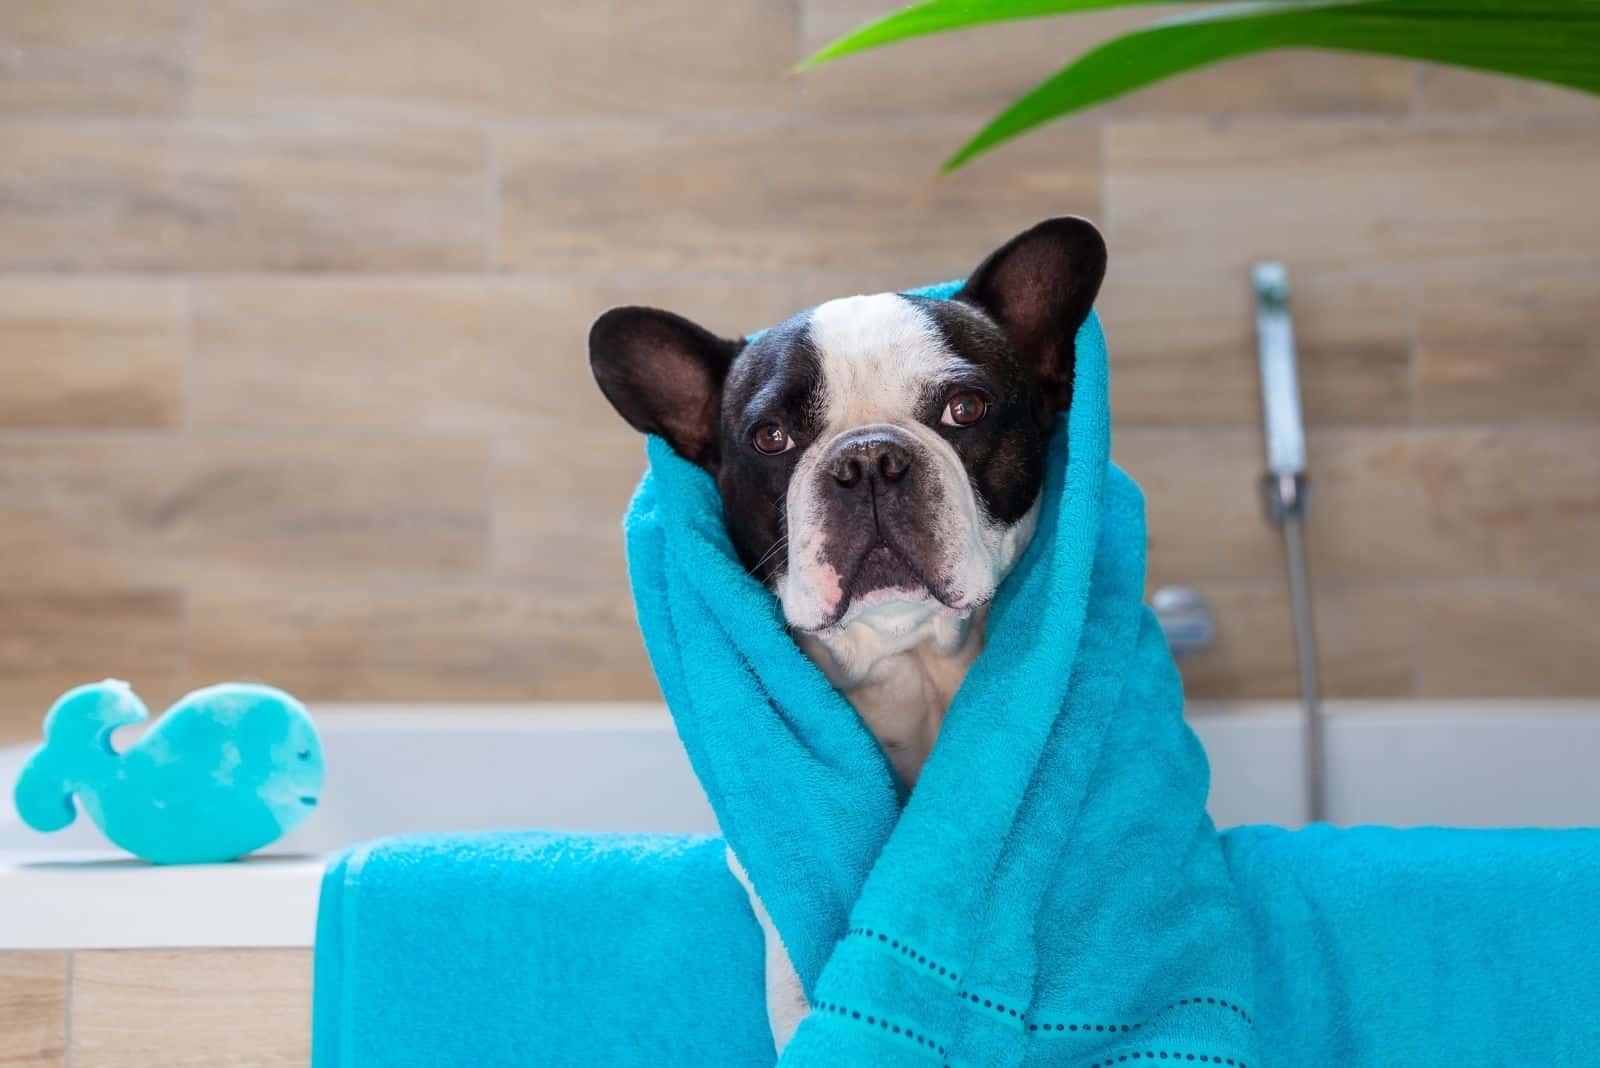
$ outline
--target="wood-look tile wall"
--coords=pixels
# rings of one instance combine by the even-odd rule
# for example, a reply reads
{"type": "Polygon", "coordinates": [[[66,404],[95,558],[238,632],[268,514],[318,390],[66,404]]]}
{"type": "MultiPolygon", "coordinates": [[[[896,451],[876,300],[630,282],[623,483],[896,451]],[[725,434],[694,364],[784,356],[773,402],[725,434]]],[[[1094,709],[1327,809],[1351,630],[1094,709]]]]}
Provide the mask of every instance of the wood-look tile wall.
{"type": "Polygon", "coordinates": [[[312,970],[310,949],[153,949],[139,950],[48,952],[0,950],[0,1066],[43,1068],[213,1068],[230,1065],[277,1068],[305,1065],[309,1060],[312,970]]]}
{"type": "Polygon", "coordinates": [[[793,60],[884,6],[882,0],[702,0],[663,6],[499,0],[370,4],[322,0],[23,0],[0,7],[0,741],[30,735],[51,696],[72,683],[120,674],[158,702],[218,678],[265,678],[317,700],[647,699],[655,690],[632,623],[617,522],[641,463],[640,448],[588,382],[582,337],[593,314],[616,302],[660,303],[732,333],[831,296],[951,277],[1025,223],[1066,211],[1100,219],[1114,256],[1102,309],[1112,344],[1117,457],[1145,484],[1151,505],[1151,584],[1194,583],[1215,600],[1221,631],[1216,648],[1185,667],[1195,694],[1288,696],[1295,685],[1280,548],[1258,513],[1259,429],[1247,266],[1258,257],[1284,258],[1293,271],[1315,498],[1311,539],[1319,628],[1330,691],[1342,695],[1600,695],[1600,103],[1570,93],[1394,61],[1319,54],[1272,55],[1210,69],[1039,132],[947,179],[934,168],[984,117],[1076,51],[1150,14],[1146,9],[929,39],[790,78],[793,60]]]}

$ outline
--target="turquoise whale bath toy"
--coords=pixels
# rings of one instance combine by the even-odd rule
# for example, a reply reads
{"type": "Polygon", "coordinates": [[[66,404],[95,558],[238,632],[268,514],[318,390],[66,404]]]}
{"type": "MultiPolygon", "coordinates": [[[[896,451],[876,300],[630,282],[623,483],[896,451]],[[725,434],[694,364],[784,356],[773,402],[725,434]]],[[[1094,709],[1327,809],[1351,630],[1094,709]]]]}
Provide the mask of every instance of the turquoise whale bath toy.
{"type": "Polygon", "coordinates": [[[324,780],[323,750],[307,710],[290,694],[262,685],[228,683],[194,691],[177,702],[135,743],[120,753],[112,746],[112,731],[150,718],[146,706],[125,681],[109,680],[69,690],[53,705],[44,722],[44,741],[24,766],[13,793],[17,810],[27,826],[45,832],[63,829],[76,819],[73,797],[111,842],[143,859],[160,864],[220,862],[235,859],[268,845],[305,820],[316,806],[324,780]]]}

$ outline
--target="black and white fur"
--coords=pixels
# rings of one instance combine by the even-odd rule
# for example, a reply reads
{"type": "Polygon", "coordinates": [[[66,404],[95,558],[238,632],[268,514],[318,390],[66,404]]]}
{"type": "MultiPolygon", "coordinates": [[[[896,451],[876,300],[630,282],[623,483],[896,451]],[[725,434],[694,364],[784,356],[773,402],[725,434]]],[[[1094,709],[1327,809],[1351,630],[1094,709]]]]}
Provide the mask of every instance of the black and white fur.
{"type": "MultiPolygon", "coordinates": [[[[660,435],[716,478],[731,539],[747,567],[773,591],[800,646],[847,696],[908,787],[914,786],[957,687],[983,647],[985,608],[1035,531],[1046,439],[1055,415],[1071,403],[1075,335],[1091,307],[1105,272],[1106,250],[1098,231],[1084,219],[1064,217],[1045,221],[1012,239],[985,259],[951,302],[888,293],[838,299],[796,316],[749,342],[723,339],[672,313],[640,307],[612,308],[590,331],[590,364],[604,394],[635,429],[660,435]]],[[[767,936],[769,1016],[780,1052],[807,1009],[798,982],[762,905],[731,853],[730,865],[744,883],[767,936]]]]}

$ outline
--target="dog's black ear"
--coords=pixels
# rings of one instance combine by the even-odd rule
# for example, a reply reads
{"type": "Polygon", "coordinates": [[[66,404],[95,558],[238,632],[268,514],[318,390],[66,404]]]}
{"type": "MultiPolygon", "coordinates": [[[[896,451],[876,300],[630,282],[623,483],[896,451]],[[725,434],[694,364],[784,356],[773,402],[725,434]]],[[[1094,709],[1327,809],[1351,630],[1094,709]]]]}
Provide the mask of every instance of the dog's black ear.
{"type": "Polygon", "coordinates": [[[1076,333],[1089,314],[1105,274],[1108,252],[1099,231],[1086,219],[1066,216],[1049,219],[1023,232],[986,257],[955,297],[980,307],[1004,329],[1024,361],[1034,371],[1051,411],[1063,410],[1071,405],[1076,333]]]}
{"type": "Polygon", "coordinates": [[[729,366],[746,342],[721,338],[688,320],[668,312],[644,307],[618,307],[605,312],[592,325],[589,336],[590,368],[603,393],[623,417],[639,431],[664,437],[684,458],[709,469],[715,470],[721,391],[729,366]]]}

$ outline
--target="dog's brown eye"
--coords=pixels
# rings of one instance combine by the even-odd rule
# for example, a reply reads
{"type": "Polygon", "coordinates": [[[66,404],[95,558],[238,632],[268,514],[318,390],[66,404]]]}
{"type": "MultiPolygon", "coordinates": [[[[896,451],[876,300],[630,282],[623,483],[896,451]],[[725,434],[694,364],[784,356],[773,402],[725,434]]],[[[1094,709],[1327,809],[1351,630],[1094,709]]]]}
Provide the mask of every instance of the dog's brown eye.
{"type": "Polygon", "coordinates": [[[792,448],[794,443],[787,431],[781,426],[775,423],[765,423],[756,428],[753,437],[753,443],[756,449],[763,454],[772,455],[780,454],[792,448]]]}
{"type": "Polygon", "coordinates": [[[959,427],[970,426],[978,421],[986,414],[988,403],[979,393],[969,391],[955,394],[949,400],[941,418],[942,424],[959,427]]]}

